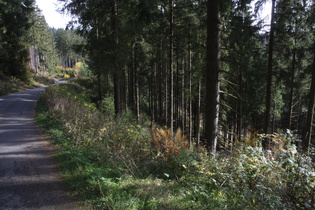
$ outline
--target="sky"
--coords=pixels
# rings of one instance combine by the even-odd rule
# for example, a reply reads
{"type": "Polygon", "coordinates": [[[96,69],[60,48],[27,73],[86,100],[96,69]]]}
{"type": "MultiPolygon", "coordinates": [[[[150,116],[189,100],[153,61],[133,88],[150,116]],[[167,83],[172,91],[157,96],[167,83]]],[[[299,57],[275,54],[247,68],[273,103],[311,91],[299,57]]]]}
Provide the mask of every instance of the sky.
{"type": "MultiPolygon", "coordinates": [[[[263,9],[258,12],[258,19],[264,19],[264,23],[270,25],[271,11],[271,1],[269,1],[267,0],[263,7],[263,9]]],[[[255,0],[251,5],[254,10],[255,5],[255,1],[256,2],[255,0]]],[[[267,28],[269,28],[268,26],[267,28]]]]}
{"type": "Polygon", "coordinates": [[[59,13],[56,9],[60,8],[60,3],[56,0],[36,0],[36,4],[37,4],[40,10],[42,10],[42,13],[45,17],[46,21],[50,27],[59,28],[65,28],[67,24],[71,19],[70,17],[59,13]]]}

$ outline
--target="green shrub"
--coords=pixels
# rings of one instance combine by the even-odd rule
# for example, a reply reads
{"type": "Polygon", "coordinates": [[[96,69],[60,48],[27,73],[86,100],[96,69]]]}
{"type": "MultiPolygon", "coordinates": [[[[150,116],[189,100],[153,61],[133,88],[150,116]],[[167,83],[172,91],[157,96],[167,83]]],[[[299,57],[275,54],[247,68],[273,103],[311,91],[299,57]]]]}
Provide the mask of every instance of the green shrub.
{"type": "Polygon", "coordinates": [[[298,154],[295,147],[295,138],[289,130],[283,134],[261,135],[261,138],[270,137],[272,147],[270,151],[264,151],[260,146],[260,139],[249,140],[250,144],[240,144],[231,154],[219,153],[215,156],[208,154],[204,148],[189,147],[185,138],[178,130],[173,137],[168,129],[156,128],[152,129],[146,125],[138,123],[132,114],[128,114],[118,119],[114,119],[114,104],[112,98],[105,98],[98,110],[91,101],[87,90],[78,84],[68,84],[50,87],[42,94],[38,103],[38,121],[50,129],[49,134],[55,137],[55,143],[62,147],[59,157],[64,176],[70,187],[86,197],[88,202],[101,209],[310,209],[314,208],[315,172],[314,165],[309,157],[298,154]]]}

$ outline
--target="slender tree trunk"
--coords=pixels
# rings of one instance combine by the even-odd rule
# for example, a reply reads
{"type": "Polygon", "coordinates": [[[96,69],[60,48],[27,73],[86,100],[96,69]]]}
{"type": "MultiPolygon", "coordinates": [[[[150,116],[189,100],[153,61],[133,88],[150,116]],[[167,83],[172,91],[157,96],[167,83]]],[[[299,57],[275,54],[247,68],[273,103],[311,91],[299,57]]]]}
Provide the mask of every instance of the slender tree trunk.
{"type": "Polygon", "coordinates": [[[98,90],[98,99],[100,103],[102,100],[102,91],[101,86],[102,82],[101,79],[101,75],[100,68],[97,72],[97,76],[98,90]]]}
{"type": "MultiPolygon", "coordinates": [[[[114,84],[114,97],[115,111],[116,117],[120,117],[122,115],[123,111],[123,101],[122,99],[123,95],[121,91],[122,90],[121,83],[121,79],[120,79],[123,75],[122,76],[121,64],[119,63],[119,59],[120,59],[117,54],[115,57],[115,62],[114,60],[116,70],[113,74],[114,84]]],[[[117,4],[116,0],[113,0],[111,9],[112,27],[114,31],[113,35],[114,37],[116,48],[116,53],[118,54],[117,50],[119,49],[119,45],[118,26],[118,19],[117,21],[118,16],[118,12],[117,4]]]]}
{"type": "Polygon", "coordinates": [[[159,86],[159,118],[159,122],[161,123],[162,121],[164,112],[163,111],[163,95],[162,91],[163,89],[163,85],[162,81],[165,81],[165,78],[163,78],[163,52],[163,46],[162,35],[161,33],[160,50],[159,48],[160,52],[160,66],[159,64],[160,70],[158,72],[158,81],[160,85],[159,86]]]}
{"type": "MultiPolygon", "coordinates": [[[[275,28],[274,20],[275,0],[272,0],[271,16],[270,31],[269,43],[268,56],[268,63],[267,80],[267,84],[266,89],[267,87],[266,96],[266,107],[264,123],[264,133],[269,133],[270,118],[271,104],[271,97],[272,77],[272,73],[273,63],[272,65],[273,59],[273,55],[274,35],[274,26],[275,28]]],[[[267,140],[263,142],[264,148],[267,148],[268,143],[267,140]]]]}
{"type": "Polygon", "coordinates": [[[114,97],[115,111],[116,117],[120,117],[122,114],[122,110],[121,103],[122,105],[121,98],[121,94],[120,90],[121,91],[120,87],[119,83],[120,84],[119,76],[121,76],[117,73],[114,73],[114,97]]]}
{"type": "Polygon", "coordinates": [[[137,66],[136,61],[135,49],[136,43],[135,43],[133,47],[133,64],[134,62],[133,69],[133,86],[134,84],[133,91],[134,95],[133,96],[133,109],[135,116],[136,114],[137,120],[138,121],[139,121],[140,113],[140,100],[139,83],[139,78],[137,66]]]}
{"type": "MultiPolygon", "coordinates": [[[[237,109],[236,117],[237,115],[237,135],[238,141],[241,141],[242,139],[242,125],[243,127],[242,117],[243,113],[242,112],[243,108],[242,107],[242,98],[240,97],[238,97],[237,109]]],[[[243,84],[242,79],[243,81],[242,69],[240,68],[238,68],[239,74],[238,83],[238,93],[241,94],[243,86],[243,84]]]]}
{"type": "Polygon", "coordinates": [[[173,23],[174,19],[173,8],[174,3],[173,0],[169,0],[170,14],[170,53],[169,63],[170,77],[171,75],[170,82],[170,121],[171,137],[173,137],[174,125],[174,73],[173,54],[173,32],[173,23]]]}
{"type": "Polygon", "coordinates": [[[179,113],[180,109],[180,77],[179,69],[180,67],[179,62],[179,58],[178,49],[176,52],[176,74],[175,91],[174,100],[175,104],[174,109],[175,114],[174,125],[174,129],[179,128],[180,117],[179,113]]]}
{"type": "Polygon", "coordinates": [[[122,71],[121,74],[122,74],[121,79],[120,88],[121,86],[121,93],[122,109],[124,112],[127,108],[128,99],[126,94],[127,92],[127,85],[128,87],[127,82],[128,80],[127,75],[128,77],[126,70],[126,66],[124,66],[121,71],[122,71]]]}
{"type": "Polygon", "coordinates": [[[181,103],[182,119],[182,130],[184,134],[186,130],[185,123],[186,116],[185,101],[185,90],[184,92],[185,88],[185,58],[183,55],[182,64],[182,85],[181,83],[182,87],[181,86],[182,90],[181,95],[182,93],[181,99],[182,99],[181,103]]]}
{"type": "Polygon", "coordinates": [[[197,122],[197,145],[200,145],[200,139],[201,135],[200,128],[201,110],[201,80],[199,80],[198,87],[198,103],[197,118],[198,119],[197,122]]]}
{"type": "Polygon", "coordinates": [[[206,145],[209,151],[215,154],[217,145],[217,138],[219,115],[220,86],[220,74],[219,70],[220,54],[220,13],[219,8],[220,0],[208,0],[207,11],[207,53],[206,62],[207,66],[206,71],[206,96],[205,121],[205,133],[206,145]]]}
{"type": "Polygon", "coordinates": [[[298,103],[298,117],[296,123],[296,128],[297,132],[300,136],[304,135],[302,133],[303,128],[301,128],[301,117],[303,120],[302,107],[302,96],[300,95],[298,103]]]}
{"type": "Polygon", "coordinates": [[[128,91],[129,99],[129,106],[135,116],[136,116],[135,96],[134,85],[135,87],[135,78],[134,73],[136,68],[135,53],[135,42],[132,47],[132,67],[130,68],[129,77],[129,93],[128,91]]]}
{"type": "MultiPolygon", "coordinates": [[[[276,117],[275,112],[273,112],[272,117],[272,128],[271,133],[274,133],[276,128],[276,117]]],[[[276,110],[277,108],[277,104],[275,101],[273,104],[273,110],[276,110]]],[[[275,89],[276,91],[277,87],[275,87],[275,89]]]]}
{"type": "MultiPolygon", "coordinates": [[[[264,123],[264,127],[263,132],[267,134],[268,133],[269,133],[270,120],[271,116],[270,117],[271,108],[272,96],[271,98],[272,78],[272,73],[273,63],[272,65],[273,59],[273,55],[274,35],[274,31],[275,23],[274,25],[275,1],[277,0],[272,0],[271,16],[270,33],[269,41],[268,60],[268,65],[267,78],[266,103],[266,107],[264,123]]],[[[264,138],[266,139],[263,139],[262,145],[264,149],[268,149],[269,145],[269,138],[264,138]]]]}
{"type": "Polygon", "coordinates": [[[154,113],[153,98],[153,85],[154,87],[153,80],[153,74],[150,75],[148,75],[147,85],[148,87],[148,92],[149,96],[148,98],[149,106],[149,110],[151,122],[151,128],[153,124],[154,113]]]}
{"type": "Polygon", "coordinates": [[[294,48],[293,53],[292,67],[291,72],[291,84],[290,89],[289,104],[288,119],[287,124],[287,128],[290,129],[291,129],[292,119],[291,121],[292,117],[293,103],[294,84],[295,69],[296,61],[296,51],[294,48]]]}
{"type": "MultiPolygon", "coordinates": [[[[101,76],[101,63],[103,62],[97,62],[99,63],[98,66],[99,64],[97,71],[98,92],[98,99],[100,103],[102,100],[102,92],[101,83],[102,85],[101,76]]],[[[95,20],[96,24],[96,38],[98,42],[99,36],[99,30],[98,19],[95,20]]]]}
{"type": "Polygon", "coordinates": [[[306,125],[305,126],[304,133],[302,137],[302,147],[303,151],[309,154],[310,145],[311,141],[312,133],[312,126],[314,111],[314,107],[315,89],[315,43],[314,45],[314,54],[312,71],[311,88],[310,87],[309,100],[308,109],[306,125]]]}
{"type": "MultiPolygon", "coordinates": [[[[136,83],[135,82],[136,86],[136,105],[137,117],[137,121],[139,121],[140,115],[140,96],[139,83],[139,79],[137,73],[135,79],[136,83]]],[[[134,72],[136,73],[138,72],[134,72]]]]}
{"type": "Polygon", "coordinates": [[[193,141],[192,143],[193,127],[193,116],[192,97],[192,65],[192,59],[191,50],[189,49],[189,81],[189,138],[190,146],[191,148],[193,141]]]}
{"type": "Polygon", "coordinates": [[[165,81],[165,124],[167,128],[169,124],[169,97],[169,90],[168,92],[169,88],[168,75],[168,68],[169,67],[165,66],[165,73],[164,77],[165,81]]]}
{"type": "Polygon", "coordinates": [[[153,116],[152,118],[154,123],[156,121],[157,111],[158,98],[157,95],[158,95],[157,90],[157,63],[155,63],[154,66],[153,83],[153,91],[152,89],[153,93],[153,116]]]}
{"type": "Polygon", "coordinates": [[[158,97],[158,114],[159,112],[158,122],[161,123],[161,121],[163,118],[163,113],[164,115],[163,108],[163,99],[162,95],[163,97],[162,91],[163,87],[162,80],[163,82],[162,78],[163,74],[162,73],[162,67],[159,72],[158,70],[158,81],[160,85],[159,86],[158,92],[159,90],[158,97]]]}

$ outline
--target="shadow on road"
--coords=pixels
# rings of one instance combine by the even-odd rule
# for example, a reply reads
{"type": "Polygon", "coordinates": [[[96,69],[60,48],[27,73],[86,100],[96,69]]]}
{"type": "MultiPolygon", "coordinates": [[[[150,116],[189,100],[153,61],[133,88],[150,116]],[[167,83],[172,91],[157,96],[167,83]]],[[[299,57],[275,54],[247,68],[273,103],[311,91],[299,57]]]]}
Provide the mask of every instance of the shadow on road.
{"type": "Polygon", "coordinates": [[[76,205],[76,201],[66,193],[63,182],[59,175],[59,173],[53,158],[54,151],[50,143],[41,136],[41,132],[34,122],[34,111],[35,103],[40,93],[45,88],[37,88],[6,96],[0,97],[0,209],[81,209],[76,205]]]}

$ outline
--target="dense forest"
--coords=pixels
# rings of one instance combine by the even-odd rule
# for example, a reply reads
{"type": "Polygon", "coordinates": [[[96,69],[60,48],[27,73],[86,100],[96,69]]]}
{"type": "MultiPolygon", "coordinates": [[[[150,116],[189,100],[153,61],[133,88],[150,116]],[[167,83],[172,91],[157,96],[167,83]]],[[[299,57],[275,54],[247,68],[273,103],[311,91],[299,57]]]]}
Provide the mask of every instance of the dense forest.
{"type": "MultiPolygon", "coordinates": [[[[179,128],[187,135],[191,144],[206,145],[214,151],[228,147],[241,140],[242,136],[252,132],[271,133],[288,129],[293,130],[303,141],[304,149],[308,150],[311,142],[313,106],[312,70],[313,62],[313,4],[307,1],[272,1],[271,21],[268,27],[262,25],[263,21],[258,21],[256,13],[264,7],[265,1],[233,1],[225,0],[209,6],[207,11],[207,1],[131,1],[127,3],[123,1],[64,1],[63,11],[69,13],[75,18],[68,24],[72,30],[55,29],[49,28],[42,14],[32,0],[25,1],[17,0],[9,2],[1,1],[1,73],[27,79],[29,71],[53,73],[56,67],[71,68],[79,61],[86,61],[98,81],[98,102],[109,96],[114,97],[116,115],[120,116],[129,108],[138,119],[145,115],[150,117],[152,122],[170,128],[172,132],[179,128]]],[[[263,142],[266,149],[268,142],[263,142]]]]}
{"type": "MultiPolygon", "coordinates": [[[[272,1],[271,21],[266,28],[257,17],[257,11],[261,10],[266,2],[245,0],[235,1],[210,1],[207,9],[207,1],[200,0],[194,1],[181,0],[175,1],[99,1],[95,0],[83,1],[72,1],[64,2],[64,11],[74,16],[72,26],[86,41],[85,49],[91,62],[90,66],[98,81],[99,102],[109,95],[114,95],[116,116],[121,115],[128,108],[139,118],[144,115],[149,115],[151,121],[170,128],[172,132],[179,128],[188,136],[191,144],[205,144],[213,150],[230,148],[245,135],[251,132],[270,133],[288,129],[292,130],[303,139],[303,148],[307,151],[310,145],[314,90],[310,87],[312,83],[313,61],[313,4],[308,1],[272,1]]],[[[263,143],[264,148],[269,148],[268,138],[263,143]]]]}
{"type": "Polygon", "coordinates": [[[50,28],[47,24],[43,15],[33,0],[24,1],[20,0],[6,1],[0,1],[1,10],[0,11],[0,26],[1,30],[0,43],[1,52],[0,59],[0,72],[5,75],[9,76],[13,76],[25,81],[29,80],[32,77],[33,73],[40,74],[53,74],[56,66],[61,66],[64,68],[72,68],[76,62],[83,60],[82,56],[75,51],[75,46],[83,44],[83,39],[72,31],[68,30],[50,28]]]}
{"type": "Polygon", "coordinates": [[[104,209],[276,209],[315,209],[315,174],[313,162],[313,123],[315,92],[315,39],[314,35],[315,5],[311,0],[271,0],[270,22],[266,25],[258,15],[268,1],[264,0],[97,0],[59,0],[63,5],[61,11],[73,17],[66,30],[49,28],[44,18],[33,0],[0,0],[0,74],[17,77],[22,80],[28,80],[32,74],[54,75],[59,69],[66,79],[72,70],[80,67],[81,71],[70,76],[80,77],[73,83],[49,88],[42,95],[38,105],[42,108],[38,120],[66,151],[61,157],[64,167],[73,171],[65,173],[72,187],[81,192],[87,192],[90,202],[104,209]]]}

